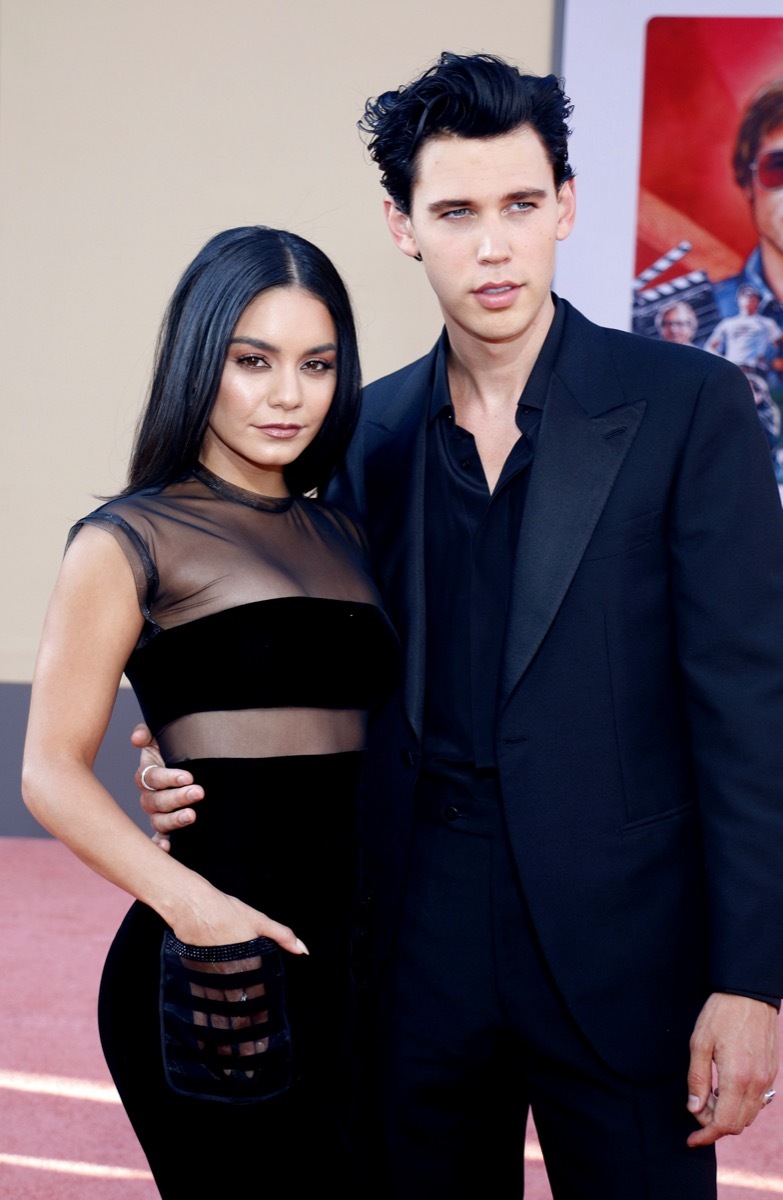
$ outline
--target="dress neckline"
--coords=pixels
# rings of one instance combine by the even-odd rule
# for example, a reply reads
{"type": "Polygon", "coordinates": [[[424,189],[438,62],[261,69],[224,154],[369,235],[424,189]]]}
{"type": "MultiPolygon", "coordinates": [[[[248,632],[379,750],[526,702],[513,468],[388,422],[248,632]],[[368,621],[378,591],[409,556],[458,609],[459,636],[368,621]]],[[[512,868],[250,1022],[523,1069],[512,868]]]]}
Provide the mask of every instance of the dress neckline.
{"type": "Polygon", "coordinates": [[[193,470],[193,475],[218,495],[225,499],[266,512],[284,512],[291,508],[295,498],[291,495],[284,497],[271,497],[260,494],[231,483],[216,475],[199,462],[193,470]]]}

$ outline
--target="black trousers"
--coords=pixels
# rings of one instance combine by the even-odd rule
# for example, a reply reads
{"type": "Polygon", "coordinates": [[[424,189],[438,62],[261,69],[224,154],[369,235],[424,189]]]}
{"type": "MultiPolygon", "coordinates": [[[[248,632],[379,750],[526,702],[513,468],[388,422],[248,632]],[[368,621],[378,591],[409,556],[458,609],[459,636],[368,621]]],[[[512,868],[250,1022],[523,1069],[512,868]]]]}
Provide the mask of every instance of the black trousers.
{"type": "Polygon", "coordinates": [[[716,1170],[714,1148],[688,1149],[685,1139],[697,1124],[686,1110],[688,1047],[683,1047],[682,1069],[673,1077],[642,1086],[617,1076],[599,1059],[576,1026],[554,984],[536,939],[511,859],[494,780],[472,776],[453,779],[426,777],[420,782],[411,872],[398,944],[383,985],[380,1010],[378,1092],[383,1141],[375,1166],[394,1200],[520,1199],[524,1189],[524,1138],[528,1112],[533,1113],[554,1200],[715,1200],[716,1170]]]}

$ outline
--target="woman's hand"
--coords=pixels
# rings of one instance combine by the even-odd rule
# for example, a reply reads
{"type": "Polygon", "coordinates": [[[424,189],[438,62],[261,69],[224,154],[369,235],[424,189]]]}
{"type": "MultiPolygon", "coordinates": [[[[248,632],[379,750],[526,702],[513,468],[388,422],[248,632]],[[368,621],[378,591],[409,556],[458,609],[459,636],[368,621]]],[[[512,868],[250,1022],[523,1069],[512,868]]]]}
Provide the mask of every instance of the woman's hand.
{"type": "Polygon", "coordinates": [[[197,906],[192,899],[188,906],[170,922],[177,939],[184,943],[199,946],[214,946],[229,945],[249,941],[261,936],[268,937],[292,954],[309,954],[308,950],[291,928],[273,920],[235,897],[225,894],[209,885],[209,891],[197,906]]]}
{"type": "MultiPolygon", "coordinates": [[[[203,1051],[205,1045],[200,1036],[202,1028],[210,1027],[208,1051],[226,1058],[225,1076],[231,1076],[238,1071],[250,1079],[255,1075],[255,1068],[244,1070],[238,1060],[266,1053],[279,1024],[282,1013],[282,1001],[275,988],[267,987],[278,975],[277,957],[264,946],[233,950],[228,957],[219,954],[215,961],[207,961],[180,945],[175,952],[185,967],[185,983],[192,998],[192,1010],[189,1018],[197,1046],[203,1051]],[[237,1030],[242,1031],[247,1040],[237,1041],[237,1030]]],[[[208,894],[199,897],[204,906],[200,912],[192,894],[182,916],[173,921],[174,934],[187,946],[214,947],[240,946],[261,936],[272,939],[292,954],[308,954],[307,949],[291,930],[233,897],[211,888],[208,894]]]]}

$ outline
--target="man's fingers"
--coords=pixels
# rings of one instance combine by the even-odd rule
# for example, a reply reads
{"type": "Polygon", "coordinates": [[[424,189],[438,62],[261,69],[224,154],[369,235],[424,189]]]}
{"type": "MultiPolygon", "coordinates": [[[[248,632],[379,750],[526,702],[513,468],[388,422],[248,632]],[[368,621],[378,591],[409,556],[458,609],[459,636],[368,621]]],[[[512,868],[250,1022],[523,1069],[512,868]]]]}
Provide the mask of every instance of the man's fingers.
{"type": "Polygon", "coordinates": [[[691,1134],[686,1141],[690,1147],[711,1145],[726,1136],[736,1136],[742,1133],[747,1126],[751,1124],[762,1107],[759,1103],[732,1108],[732,1110],[721,1110],[716,1101],[713,1107],[707,1106],[696,1118],[703,1127],[691,1134]]]}
{"type": "MultiPolygon", "coordinates": [[[[192,784],[185,787],[166,787],[160,790],[149,791],[145,790],[140,793],[140,802],[143,809],[149,816],[153,817],[157,814],[173,814],[177,810],[184,810],[190,805],[199,802],[204,796],[203,788],[199,785],[192,784]]],[[[196,815],[192,813],[183,823],[190,824],[196,815]]]]}
{"type": "Polygon", "coordinates": [[[698,1098],[692,1095],[688,1096],[688,1108],[692,1113],[697,1121],[704,1127],[710,1124],[713,1118],[713,1114],[717,1101],[717,1097],[714,1092],[710,1092],[704,1105],[697,1104],[698,1098]]]}
{"type": "MultiPolygon", "coordinates": [[[[156,833],[164,836],[179,828],[192,824],[196,819],[196,814],[193,808],[187,807],[176,807],[176,800],[171,804],[167,804],[165,798],[172,795],[179,796],[178,792],[164,792],[142,796],[142,804],[156,833]],[[155,806],[156,795],[164,798],[160,807],[155,806]]],[[[179,803],[185,803],[180,799],[179,803]]]]}
{"type": "Polygon", "coordinates": [[[709,1145],[728,1135],[736,1135],[742,1132],[746,1123],[741,1116],[741,1105],[736,1095],[721,1097],[717,1088],[709,1097],[707,1103],[701,1111],[695,1115],[702,1128],[689,1136],[688,1145],[692,1147],[709,1145]]]}
{"type": "MultiPolygon", "coordinates": [[[[192,774],[179,768],[170,768],[151,762],[142,761],[136,773],[135,780],[140,791],[151,795],[156,794],[170,797],[172,793],[181,795],[180,804],[188,803],[203,797],[203,790],[194,784],[192,774]],[[185,795],[186,791],[191,789],[199,795],[185,795]]],[[[160,811],[160,805],[153,800],[152,808],[160,811]]],[[[167,808],[176,806],[176,804],[167,804],[167,808]]]]}
{"type": "Polygon", "coordinates": [[[755,1080],[746,1087],[735,1087],[724,1085],[716,1088],[701,1111],[694,1114],[702,1128],[689,1136],[688,1146],[701,1146],[713,1144],[723,1137],[739,1135],[753,1122],[765,1106],[765,1090],[759,1090],[759,1086],[755,1080]]]}
{"type": "Polygon", "coordinates": [[[193,823],[197,816],[192,809],[185,808],[168,813],[149,812],[149,818],[156,835],[161,835],[165,838],[173,832],[193,823]]]}
{"type": "Polygon", "coordinates": [[[691,1041],[691,1057],[687,1080],[688,1086],[688,1096],[687,1107],[698,1119],[705,1113],[709,1114],[714,1106],[714,1099],[712,1091],[712,1050],[710,1045],[701,1042],[695,1034],[691,1041]],[[713,1104],[709,1105],[712,1097],[713,1104]]]}

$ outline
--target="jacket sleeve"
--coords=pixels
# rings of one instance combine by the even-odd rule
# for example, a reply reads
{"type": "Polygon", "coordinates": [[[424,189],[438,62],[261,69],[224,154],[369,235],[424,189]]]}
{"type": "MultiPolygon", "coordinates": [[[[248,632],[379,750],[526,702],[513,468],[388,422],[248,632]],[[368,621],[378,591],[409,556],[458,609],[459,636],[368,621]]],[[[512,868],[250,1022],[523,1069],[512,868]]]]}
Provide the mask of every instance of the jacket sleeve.
{"type": "Polygon", "coordinates": [[[783,513],[767,446],[745,378],[738,369],[718,361],[706,374],[693,414],[674,494],[670,531],[674,612],[703,838],[712,989],[778,997],[783,993],[783,513]]]}

